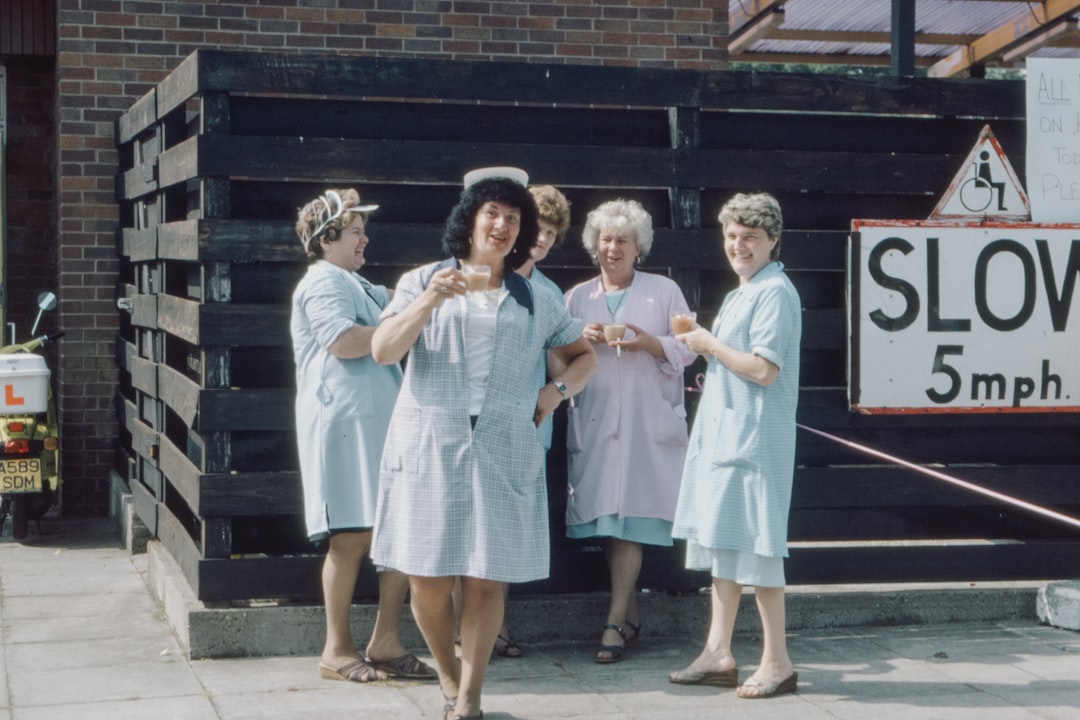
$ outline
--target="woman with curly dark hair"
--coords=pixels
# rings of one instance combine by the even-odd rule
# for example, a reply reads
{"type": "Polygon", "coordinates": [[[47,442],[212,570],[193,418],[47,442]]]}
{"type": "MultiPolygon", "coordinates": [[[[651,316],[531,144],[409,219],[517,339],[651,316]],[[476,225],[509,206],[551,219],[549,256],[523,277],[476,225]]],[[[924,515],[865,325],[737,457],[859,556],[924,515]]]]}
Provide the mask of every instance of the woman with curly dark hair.
{"type": "Polygon", "coordinates": [[[481,717],[481,686],[504,614],[504,584],[547,578],[549,566],[548,509],[537,426],[569,395],[582,389],[596,364],[592,348],[581,337],[581,328],[552,292],[534,292],[528,280],[513,271],[527,260],[538,235],[537,208],[526,187],[527,174],[515,168],[487,168],[466,174],[465,188],[447,223],[442,243],[452,257],[405,273],[374,335],[371,346],[377,363],[394,363],[410,355],[383,454],[372,556],[376,564],[409,574],[414,616],[438,667],[448,718],[481,717]],[[550,350],[566,369],[537,392],[533,375],[538,359],[550,350]],[[459,577],[462,591],[460,664],[455,660],[455,615],[451,592],[459,577]],[[487,265],[487,281],[474,284],[471,271],[487,265]]]}

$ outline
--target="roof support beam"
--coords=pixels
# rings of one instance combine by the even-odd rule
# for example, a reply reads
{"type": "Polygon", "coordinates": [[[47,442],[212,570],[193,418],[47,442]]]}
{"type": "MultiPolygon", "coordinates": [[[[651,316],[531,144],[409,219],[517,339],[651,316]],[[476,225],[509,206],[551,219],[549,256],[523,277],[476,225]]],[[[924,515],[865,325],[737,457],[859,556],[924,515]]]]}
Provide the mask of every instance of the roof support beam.
{"type": "Polygon", "coordinates": [[[1031,2],[1030,13],[1021,18],[994,29],[969,45],[954,52],[931,66],[928,73],[930,77],[952,77],[977,66],[984,66],[987,61],[996,58],[1016,45],[1027,41],[1040,34],[1049,30],[1052,25],[1069,15],[1080,11],[1080,0],[1046,0],[1041,3],[1031,2]]]}
{"type": "Polygon", "coordinates": [[[893,76],[914,76],[915,62],[915,0],[892,0],[891,7],[891,56],[890,71],[893,76]]]}
{"type": "Polygon", "coordinates": [[[784,19],[784,5],[787,0],[751,0],[747,2],[740,2],[740,9],[729,17],[728,56],[738,55],[744,51],[755,41],[766,36],[775,28],[782,24],[784,19]]]}

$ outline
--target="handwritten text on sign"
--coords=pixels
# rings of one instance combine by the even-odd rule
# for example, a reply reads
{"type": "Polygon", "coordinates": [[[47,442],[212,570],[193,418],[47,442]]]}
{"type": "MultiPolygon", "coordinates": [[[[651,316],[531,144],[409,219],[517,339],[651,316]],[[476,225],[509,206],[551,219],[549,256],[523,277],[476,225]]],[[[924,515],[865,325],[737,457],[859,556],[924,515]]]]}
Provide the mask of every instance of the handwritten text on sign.
{"type": "Polygon", "coordinates": [[[1080,222],[1080,59],[1027,58],[1026,104],[1027,126],[1026,175],[1032,222],[1043,223],[1080,222]]]}
{"type": "Polygon", "coordinates": [[[864,412],[906,412],[1080,410],[1080,227],[1041,228],[1023,222],[964,226],[855,220],[853,224],[852,268],[858,272],[857,289],[852,298],[851,402],[864,412]]]}

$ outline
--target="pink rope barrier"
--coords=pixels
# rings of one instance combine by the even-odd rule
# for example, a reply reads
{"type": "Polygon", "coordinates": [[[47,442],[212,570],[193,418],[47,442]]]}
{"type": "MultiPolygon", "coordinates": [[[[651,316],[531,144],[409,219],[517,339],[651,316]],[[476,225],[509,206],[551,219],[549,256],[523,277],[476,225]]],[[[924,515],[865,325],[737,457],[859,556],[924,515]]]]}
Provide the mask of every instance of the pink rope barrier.
{"type": "Polygon", "coordinates": [[[1080,519],[1069,516],[1002,493],[997,492],[940,472],[873,449],[828,433],[797,423],[797,427],[863,453],[886,460],[890,462],[928,476],[983,495],[1075,527],[1080,529],[1080,519]]]}

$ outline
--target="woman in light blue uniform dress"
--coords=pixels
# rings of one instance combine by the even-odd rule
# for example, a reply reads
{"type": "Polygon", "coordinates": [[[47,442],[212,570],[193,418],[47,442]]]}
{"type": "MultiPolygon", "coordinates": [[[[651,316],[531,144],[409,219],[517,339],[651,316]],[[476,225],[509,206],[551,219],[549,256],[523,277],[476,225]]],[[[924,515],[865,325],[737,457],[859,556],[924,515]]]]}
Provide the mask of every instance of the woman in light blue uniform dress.
{"type": "Polygon", "coordinates": [[[409,359],[384,452],[372,558],[378,564],[410,575],[414,616],[437,664],[446,705],[444,719],[481,717],[481,687],[504,613],[504,584],[545,578],[549,567],[549,540],[546,489],[541,471],[543,455],[536,428],[570,393],[581,390],[595,366],[593,351],[580,337],[581,328],[551,292],[537,291],[514,270],[524,262],[538,235],[537,207],[525,187],[527,177],[522,170],[501,168],[469,173],[464,190],[447,223],[442,244],[453,257],[404,274],[372,340],[375,360],[395,364],[408,352],[409,359]],[[539,358],[550,349],[566,369],[538,391],[533,376],[539,358]],[[464,268],[489,265],[491,275],[486,287],[466,294],[464,268]],[[455,614],[450,594],[459,577],[462,591],[460,664],[455,657],[455,614]]]}
{"type": "Polygon", "coordinates": [[[381,310],[390,300],[386,288],[373,286],[355,273],[364,263],[368,239],[365,229],[368,214],[378,206],[359,204],[359,193],[352,190],[329,191],[300,210],[296,227],[311,265],[293,294],[291,330],[297,372],[296,427],[308,536],[314,541],[330,541],[322,573],[327,629],[319,667],[322,678],[363,682],[392,676],[434,680],[435,672],[402,647],[397,629],[409,583],[401,573],[379,573],[379,613],[364,657],[360,655],[350,634],[349,613],[360,564],[369,549],[375,517],[379,464],[390,417],[402,379],[398,365],[378,365],[370,356],[371,338],[381,310]]]}
{"type": "Polygon", "coordinates": [[[691,435],[676,512],[673,536],[687,539],[687,568],[709,570],[713,576],[709,635],[702,653],[686,668],[668,675],[671,683],[736,686],[739,673],[731,649],[731,636],[743,586],[753,585],[765,637],[762,658],[756,672],[737,689],[739,698],[764,698],[796,691],[798,677],[786,649],[783,558],[787,556],[787,530],[794,466],[801,330],[801,302],[778,259],[783,218],[778,201],[768,193],[738,194],[726,203],[718,216],[723,230],[725,255],[741,284],[724,299],[712,332],[700,328],[677,337],[709,360],[705,384],[691,435]]]}

